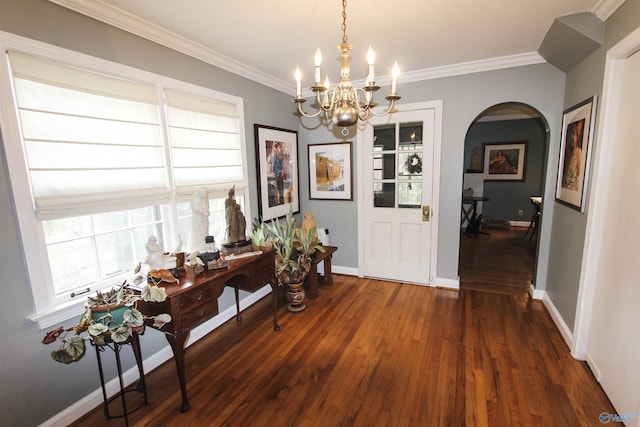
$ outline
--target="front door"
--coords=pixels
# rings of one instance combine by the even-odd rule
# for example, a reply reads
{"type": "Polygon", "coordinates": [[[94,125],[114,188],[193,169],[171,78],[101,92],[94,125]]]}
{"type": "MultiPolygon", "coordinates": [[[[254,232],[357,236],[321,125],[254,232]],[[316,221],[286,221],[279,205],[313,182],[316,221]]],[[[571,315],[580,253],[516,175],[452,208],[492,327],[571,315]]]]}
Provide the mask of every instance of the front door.
{"type": "Polygon", "coordinates": [[[365,128],[359,131],[362,159],[362,199],[360,236],[361,252],[359,269],[362,276],[429,285],[432,281],[432,243],[434,172],[434,142],[436,138],[436,107],[421,110],[398,112],[390,116],[370,119],[365,128]]]}

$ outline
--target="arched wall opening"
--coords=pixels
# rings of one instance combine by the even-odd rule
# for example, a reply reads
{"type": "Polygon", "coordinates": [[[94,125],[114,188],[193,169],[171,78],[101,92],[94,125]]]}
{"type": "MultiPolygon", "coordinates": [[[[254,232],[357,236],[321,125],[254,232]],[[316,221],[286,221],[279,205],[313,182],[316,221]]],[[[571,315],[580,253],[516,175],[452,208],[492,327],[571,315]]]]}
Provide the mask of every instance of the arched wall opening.
{"type": "MultiPolygon", "coordinates": [[[[507,102],[491,106],[479,113],[469,126],[465,139],[464,152],[463,200],[461,200],[461,239],[469,238],[484,239],[490,238],[491,229],[514,229],[513,245],[526,245],[533,259],[533,266],[525,281],[528,289],[535,281],[535,273],[537,269],[538,241],[539,227],[543,219],[543,204],[538,206],[532,201],[532,197],[540,197],[544,194],[549,148],[549,125],[542,113],[530,105],[518,102],[507,102]],[[465,221],[464,212],[470,208],[469,194],[485,201],[477,201],[477,223],[480,227],[480,231],[488,234],[470,234],[469,221],[465,221]],[[500,169],[491,167],[498,153],[507,155],[514,167],[500,169]],[[517,154],[523,150],[522,157],[518,158],[517,154]]],[[[460,263],[461,288],[464,288],[464,278],[462,265],[466,262],[461,240],[460,263]]]]}

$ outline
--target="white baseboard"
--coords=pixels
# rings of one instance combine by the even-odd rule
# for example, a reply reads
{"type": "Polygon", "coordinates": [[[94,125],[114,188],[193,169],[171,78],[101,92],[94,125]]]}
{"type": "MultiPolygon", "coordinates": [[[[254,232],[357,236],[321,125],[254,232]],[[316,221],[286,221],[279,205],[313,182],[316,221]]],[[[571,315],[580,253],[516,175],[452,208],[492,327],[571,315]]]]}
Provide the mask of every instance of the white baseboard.
{"type": "Polygon", "coordinates": [[[355,276],[359,276],[359,270],[358,268],[348,267],[336,266],[332,266],[332,273],[348,275],[355,276]]]}
{"type": "Polygon", "coordinates": [[[562,317],[557,309],[547,294],[543,290],[543,295],[542,299],[544,304],[548,310],[554,322],[558,328],[561,334],[570,350],[572,347],[572,332],[564,321],[562,317]]]}
{"type": "Polygon", "coordinates": [[[459,276],[458,279],[448,279],[436,277],[434,281],[434,286],[443,288],[459,290],[460,286],[459,276]]]}
{"type": "MultiPolygon", "coordinates": [[[[431,286],[457,290],[460,286],[459,279],[454,279],[436,278],[431,286]]],[[[338,274],[342,274],[355,276],[362,277],[359,272],[358,268],[336,266],[332,266],[332,272],[338,274]]]]}
{"type": "Polygon", "coordinates": [[[529,294],[530,295],[532,299],[540,300],[544,300],[545,292],[541,290],[535,289],[534,285],[530,285],[529,294]]]}
{"type": "Polygon", "coordinates": [[[598,382],[601,382],[602,375],[601,371],[597,366],[595,362],[587,352],[585,359],[595,378],[598,382]]]}
{"type": "MultiPolygon", "coordinates": [[[[62,427],[67,426],[86,414],[88,408],[94,408],[103,404],[102,388],[96,390],[46,421],[39,425],[49,427],[62,427]]],[[[236,306],[232,305],[208,321],[191,330],[190,336],[186,346],[188,347],[236,315],[236,306]]],[[[173,352],[168,344],[142,361],[145,373],[150,372],[173,357],[173,352]]],[[[267,285],[257,291],[248,295],[240,301],[240,309],[243,310],[252,305],[271,292],[271,287],[267,285]]],[[[123,381],[126,387],[138,380],[137,366],[133,366],[123,373],[123,381]]],[[[119,381],[117,377],[105,384],[107,396],[111,396],[119,391],[119,381]]]]}

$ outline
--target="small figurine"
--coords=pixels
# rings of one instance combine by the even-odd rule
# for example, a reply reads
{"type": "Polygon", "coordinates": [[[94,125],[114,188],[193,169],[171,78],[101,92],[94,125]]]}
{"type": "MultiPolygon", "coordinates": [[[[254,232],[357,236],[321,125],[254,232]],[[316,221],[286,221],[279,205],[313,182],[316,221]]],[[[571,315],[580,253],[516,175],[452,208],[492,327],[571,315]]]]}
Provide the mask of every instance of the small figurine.
{"type": "Polygon", "coordinates": [[[227,225],[227,242],[231,243],[240,242],[246,242],[246,220],[242,212],[240,207],[235,200],[235,186],[229,190],[228,197],[225,201],[225,217],[227,225]]]}
{"type": "Polygon", "coordinates": [[[164,266],[164,257],[163,252],[161,246],[157,242],[157,238],[154,236],[149,236],[145,248],[147,251],[147,255],[146,262],[150,267],[152,269],[162,269],[164,266]]]}
{"type": "Polygon", "coordinates": [[[193,194],[190,202],[190,206],[192,211],[191,222],[191,231],[189,237],[189,245],[188,250],[196,250],[200,248],[209,232],[209,208],[208,191],[205,187],[201,187],[193,194]]]}
{"type": "Polygon", "coordinates": [[[480,150],[478,147],[474,147],[472,153],[470,163],[470,165],[468,169],[469,172],[474,172],[482,171],[481,163],[480,158],[480,150]]]}
{"type": "Polygon", "coordinates": [[[301,226],[302,231],[305,235],[305,236],[309,234],[309,233],[313,228],[314,232],[314,236],[313,234],[312,239],[313,243],[318,241],[317,231],[315,230],[316,226],[316,224],[313,216],[311,212],[306,212],[304,215],[304,219],[301,226]]]}

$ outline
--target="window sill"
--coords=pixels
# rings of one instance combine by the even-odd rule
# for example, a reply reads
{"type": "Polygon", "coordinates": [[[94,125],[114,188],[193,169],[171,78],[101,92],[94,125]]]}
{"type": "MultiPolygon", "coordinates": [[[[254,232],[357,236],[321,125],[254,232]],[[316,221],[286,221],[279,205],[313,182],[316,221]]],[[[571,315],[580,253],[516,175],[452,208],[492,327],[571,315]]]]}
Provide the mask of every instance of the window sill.
{"type": "Polygon", "coordinates": [[[84,305],[84,300],[76,301],[56,307],[45,312],[35,313],[28,317],[28,319],[37,324],[38,328],[42,330],[57,324],[65,322],[73,318],[79,318],[83,311],[84,305]]]}

